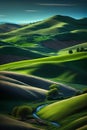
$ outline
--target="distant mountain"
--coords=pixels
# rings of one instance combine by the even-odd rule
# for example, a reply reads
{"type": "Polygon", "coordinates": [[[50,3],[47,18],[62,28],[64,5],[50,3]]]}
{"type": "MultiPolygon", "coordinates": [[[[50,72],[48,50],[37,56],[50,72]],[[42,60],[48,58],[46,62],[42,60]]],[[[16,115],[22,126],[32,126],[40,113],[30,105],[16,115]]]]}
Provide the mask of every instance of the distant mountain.
{"type": "Polygon", "coordinates": [[[17,29],[21,27],[21,25],[11,23],[7,23],[1,22],[0,25],[0,33],[3,33],[11,31],[17,29]]]}

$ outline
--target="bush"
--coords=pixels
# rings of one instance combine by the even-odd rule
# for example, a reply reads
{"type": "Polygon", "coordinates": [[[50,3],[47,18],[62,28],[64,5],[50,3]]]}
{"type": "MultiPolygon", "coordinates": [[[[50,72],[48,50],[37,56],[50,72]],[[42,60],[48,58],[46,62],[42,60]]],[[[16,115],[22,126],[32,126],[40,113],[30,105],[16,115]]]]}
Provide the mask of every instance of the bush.
{"type": "Polygon", "coordinates": [[[13,116],[17,117],[21,120],[25,120],[31,115],[33,110],[32,109],[30,106],[21,106],[13,108],[12,112],[13,116]]]}
{"type": "Polygon", "coordinates": [[[18,107],[17,106],[13,108],[12,112],[12,116],[16,117],[17,115],[18,107]]]}
{"type": "Polygon", "coordinates": [[[57,88],[58,90],[58,85],[57,84],[53,84],[49,86],[49,89],[52,89],[57,88]]]}
{"type": "Polygon", "coordinates": [[[69,50],[69,54],[72,54],[74,52],[71,50],[69,50]]]}

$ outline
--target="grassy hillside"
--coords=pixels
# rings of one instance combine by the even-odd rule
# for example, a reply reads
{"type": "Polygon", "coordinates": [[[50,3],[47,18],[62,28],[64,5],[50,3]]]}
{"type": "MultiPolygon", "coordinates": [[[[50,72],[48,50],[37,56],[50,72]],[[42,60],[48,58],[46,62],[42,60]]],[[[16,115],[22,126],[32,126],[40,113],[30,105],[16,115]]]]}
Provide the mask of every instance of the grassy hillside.
{"type": "MultiPolygon", "coordinates": [[[[0,37],[4,41],[9,43],[13,43],[17,45],[17,46],[28,47],[39,45],[39,47],[41,47],[45,46],[47,48],[56,49],[58,50],[62,48],[67,47],[74,45],[75,45],[84,41],[87,41],[87,30],[86,32],[87,25],[85,23],[86,19],[82,20],[84,21],[83,23],[81,20],[77,20],[70,17],[57,15],[55,16],[54,16],[45,20],[41,21],[31,24],[25,26],[19,29],[11,31],[11,32],[1,34],[0,37]],[[50,43],[50,42],[55,44],[55,47],[53,47],[50,43]],[[61,45],[60,43],[59,41],[61,41],[61,45]],[[28,44],[29,43],[31,44],[28,44]]],[[[35,48],[32,49],[35,50],[35,48]]]]}
{"type": "Polygon", "coordinates": [[[59,102],[56,102],[45,107],[38,112],[38,115],[43,118],[46,119],[53,121],[61,122],[62,119],[67,118],[67,116],[73,115],[71,114],[73,113],[74,114],[82,109],[86,108],[87,106],[85,102],[86,102],[87,94],[83,94],[83,95],[72,97],[74,98],[70,98],[59,102]]]}
{"type": "MultiPolygon", "coordinates": [[[[5,100],[9,99],[14,100],[31,100],[29,101],[36,100],[45,99],[45,98],[47,91],[44,89],[42,89],[38,87],[31,86],[25,83],[24,84],[22,80],[22,83],[20,80],[16,80],[16,79],[11,77],[10,79],[9,75],[7,78],[7,76],[3,76],[3,74],[0,74],[1,75],[0,78],[0,90],[1,96],[0,94],[0,99],[5,100]]],[[[16,76],[16,74],[13,75],[16,76]]],[[[10,76],[10,73],[9,74],[10,76]]]]}
{"type": "Polygon", "coordinates": [[[1,24],[0,25],[0,33],[4,33],[9,32],[13,30],[15,30],[21,27],[21,25],[19,25],[11,23],[3,23],[1,24]]]}
{"type": "Polygon", "coordinates": [[[86,79],[87,75],[85,69],[86,71],[86,66],[87,62],[86,58],[87,58],[86,52],[81,52],[79,53],[70,54],[66,55],[58,56],[54,56],[46,58],[41,58],[33,60],[27,60],[19,62],[10,63],[10,64],[1,65],[0,69],[1,71],[3,70],[14,71],[19,72],[25,74],[30,74],[35,75],[37,76],[46,78],[51,79],[53,80],[62,82],[62,81],[74,83],[86,84],[87,83],[86,79]]]}
{"type": "MultiPolygon", "coordinates": [[[[42,95],[43,99],[44,98],[43,96],[45,95],[47,91],[44,90],[48,90],[50,85],[54,84],[54,83],[58,85],[59,91],[63,93],[64,97],[70,97],[76,94],[77,90],[70,87],[66,85],[59,83],[48,80],[34,76],[28,75],[24,75],[12,72],[10,72],[4,71],[0,72],[0,76],[1,74],[0,79],[2,84],[0,85],[6,86],[7,83],[7,87],[9,82],[9,86],[15,87],[15,86],[19,88],[20,86],[26,88],[27,90],[28,86],[30,91],[33,90],[33,92],[35,92],[34,96],[37,95],[37,97],[41,97],[38,95],[42,95]],[[38,89],[35,89],[36,88],[38,89]]],[[[29,96],[28,98],[30,98],[29,96]]]]}
{"type": "Polygon", "coordinates": [[[21,121],[16,121],[18,120],[12,119],[12,118],[5,115],[0,115],[0,129],[3,130],[9,129],[10,130],[12,129],[13,130],[17,129],[18,130],[18,129],[23,130],[41,130],[38,128],[36,128],[32,125],[28,123],[25,123],[21,121]]]}
{"type": "Polygon", "coordinates": [[[2,46],[0,49],[0,54],[4,54],[15,55],[19,56],[30,57],[32,60],[32,58],[36,58],[44,56],[45,55],[38,54],[36,51],[36,53],[30,50],[25,49],[13,46],[2,46]]]}

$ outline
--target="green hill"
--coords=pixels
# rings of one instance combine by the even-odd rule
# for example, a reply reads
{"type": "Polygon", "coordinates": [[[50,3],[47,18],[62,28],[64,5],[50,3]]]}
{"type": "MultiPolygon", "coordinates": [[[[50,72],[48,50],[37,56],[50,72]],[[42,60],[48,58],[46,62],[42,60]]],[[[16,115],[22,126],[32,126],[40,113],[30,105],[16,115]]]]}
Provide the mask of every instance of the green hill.
{"type": "MultiPolygon", "coordinates": [[[[87,41],[87,30],[86,32],[87,27],[85,23],[86,19],[86,18],[83,20],[77,20],[67,16],[63,16],[58,15],[51,17],[45,20],[41,21],[31,24],[24,26],[16,30],[14,30],[10,32],[1,34],[0,37],[3,41],[12,43],[17,45],[18,46],[27,47],[27,48],[32,46],[39,45],[39,47],[41,47],[45,46],[47,48],[55,49],[60,50],[62,48],[67,47],[78,44],[79,43],[87,41]],[[55,47],[52,46],[52,42],[55,46],[55,47]],[[61,40],[61,45],[60,43],[61,40]],[[30,43],[32,44],[27,44],[30,43]],[[50,43],[51,41],[51,45],[50,43]]],[[[36,46],[35,48],[31,48],[31,49],[36,50],[36,46]]]]}
{"type": "Polygon", "coordinates": [[[81,52],[77,53],[69,54],[67,55],[53,56],[45,58],[41,58],[33,60],[28,60],[17,62],[12,63],[3,65],[1,65],[0,70],[3,71],[1,70],[14,71],[19,72],[25,74],[30,74],[35,75],[41,77],[42,77],[56,81],[62,82],[65,81],[65,82],[82,84],[86,85],[87,83],[86,76],[87,78],[86,67],[87,62],[86,58],[87,58],[86,52],[81,52]]]}
{"type": "Polygon", "coordinates": [[[0,33],[4,33],[9,32],[13,30],[15,30],[21,27],[21,25],[19,25],[11,23],[1,23],[0,26],[0,33]]]}
{"type": "MultiPolygon", "coordinates": [[[[14,86],[18,87],[17,86],[19,87],[20,85],[22,86],[26,86],[23,88],[29,87],[29,88],[30,92],[32,90],[35,90],[36,93],[38,90],[37,97],[41,94],[41,95],[45,95],[45,93],[46,93],[49,88],[49,86],[53,84],[57,84],[60,91],[61,92],[63,93],[64,97],[70,97],[76,94],[77,90],[66,85],[59,83],[48,80],[34,76],[28,75],[18,74],[18,73],[3,71],[5,72],[1,71],[0,74],[1,75],[0,78],[1,83],[0,83],[2,87],[2,85],[6,86],[7,83],[7,87],[9,82],[9,86],[14,86]],[[29,85],[30,86],[32,87],[30,89],[29,85]],[[46,91],[44,91],[45,89],[46,91]],[[33,88],[34,86],[34,89],[33,88]],[[36,88],[38,89],[35,89],[36,88]]],[[[30,98],[29,96],[28,98],[30,98]]]]}
{"type": "Polygon", "coordinates": [[[78,47],[80,51],[82,47],[83,49],[87,50],[87,42],[84,43],[78,44],[64,49],[62,49],[57,53],[60,54],[64,54],[64,55],[69,53],[69,50],[72,50],[74,53],[77,52],[78,47]]]}
{"type": "Polygon", "coordinates": [[[10,45],[6,46],[1,46],[0,49],[0,57],[1,61],[0,59],[0,64],[9,63],[10,62],[23,60],[28,59],[32,59],[36,58],[45,57],[46,55],[41,54],[37,52],[34,52],[29,49],[25,49],[23,48],[10,45]]]}
{"type": "Polygon", "coordinates": [[[37,114],[43,119],[57,122],[61,124],[61,125],[60,129],[63,130],[77,129],[78,128],[84,125],[86,125],[86,119],[87,121],[86,113],[87,115],[86,109],[87,107],[86,102],[87,94],[85,94],[78,96],[74,97],[58,102],[56,102],[45,107],[40,110],[37,114]]]}

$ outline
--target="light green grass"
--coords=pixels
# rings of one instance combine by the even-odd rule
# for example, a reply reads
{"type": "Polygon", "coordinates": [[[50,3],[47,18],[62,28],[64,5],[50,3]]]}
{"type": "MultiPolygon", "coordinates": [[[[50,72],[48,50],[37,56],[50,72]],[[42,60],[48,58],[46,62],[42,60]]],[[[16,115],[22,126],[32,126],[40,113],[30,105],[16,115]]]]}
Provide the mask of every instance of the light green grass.
{"type": "Polygon", "coordinates": [[[69,50],[72,50],[74,54],[75,53],[76,53],[77,48],[79,48],[84,47],[82,48],[87,49],[87,42],[83,43],[76,45],[63,49],[62,49],[57,53],[60,55],[65,55],[69,53],[69,50]]]}
{"type": "Polygon", "coordinates": [[[66,118],[71,115],[74,114],[82,109],[86,108],[87,106],[86,104],[87,94],[83,94],[83,95],[78,96],[67,99],[59,102],[56,102],[52,104],[45,107],[38,112],[38,114],[41,118],[52,121],[60,122],[65,118],[66,118]]]}

